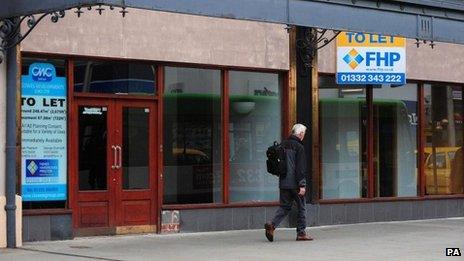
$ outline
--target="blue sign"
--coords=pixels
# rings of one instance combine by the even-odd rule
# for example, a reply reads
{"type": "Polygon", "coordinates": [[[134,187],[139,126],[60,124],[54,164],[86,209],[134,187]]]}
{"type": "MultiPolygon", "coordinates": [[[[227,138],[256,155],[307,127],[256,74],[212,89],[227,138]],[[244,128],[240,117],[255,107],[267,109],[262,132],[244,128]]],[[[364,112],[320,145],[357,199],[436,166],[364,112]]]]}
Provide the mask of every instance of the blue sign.
{"type": "Polygon", "coordinates": [[[406,77],[404,73],[337,73],[337,77],[336,79],[338,84],[374,84],[378,85],[381,84],[404,85],[406,82],[406,77]]]}
{"type": "Polygon", "coordinates": [[[56,68],[50,63],[34,63],[29,66],[29,74],[22,77],[22,127],[21,131],[22,139],[22,195],[23,201],[54,201],[67,199],[67,129],[66,78],[56,76],[56,68]]]}
{"type": "Polygon", "coordinates": [[[54,159],[47,160],[41,159],[27,159],[26,162],[26,177],[58,177],[58,160],[54,159]]]}

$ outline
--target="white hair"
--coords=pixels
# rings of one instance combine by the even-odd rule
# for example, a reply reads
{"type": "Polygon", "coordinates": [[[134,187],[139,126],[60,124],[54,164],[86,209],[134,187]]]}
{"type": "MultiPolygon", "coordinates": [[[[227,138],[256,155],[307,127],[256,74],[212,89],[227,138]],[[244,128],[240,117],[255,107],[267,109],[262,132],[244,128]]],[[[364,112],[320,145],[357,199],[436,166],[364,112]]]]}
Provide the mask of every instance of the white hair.
{"type": "Polygon", "coordinates": [[[293,125],[292,130],[293,131],[291,131],[293,135],[297,135],[301,133],[305,133],[307,128],[305,125],[297,123],[298,124],[293,125]]]}

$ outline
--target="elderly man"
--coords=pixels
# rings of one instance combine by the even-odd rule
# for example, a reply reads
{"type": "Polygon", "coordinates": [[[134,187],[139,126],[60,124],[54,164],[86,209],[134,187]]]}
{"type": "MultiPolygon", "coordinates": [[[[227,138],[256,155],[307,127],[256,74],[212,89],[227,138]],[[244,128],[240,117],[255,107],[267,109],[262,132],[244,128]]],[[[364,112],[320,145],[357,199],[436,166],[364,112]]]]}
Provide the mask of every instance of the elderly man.
{"type": "Polygon", "coordinates": [[[306,130],[305,126],[301,124],[295,124],[292,129],[292,133],[289,138],[285,139],[281,144],[285,150],[287,163],[287,174],[279,176],[280,202],[280,206],[275,215],[272,221],[265,224],[265,234],[267,239],[272,242],[274,238],[274,233],[275,229],[288,214],[291,210],[292,204],[295,200],[298,209],[297,224],[297,241],[305,241],[314,240],[305,233],[306,223],[306,212],[305,207],[306,179],[307,173],[306,169],[307,163],[304,148],[302,142],[304,138],[306,130]]]}

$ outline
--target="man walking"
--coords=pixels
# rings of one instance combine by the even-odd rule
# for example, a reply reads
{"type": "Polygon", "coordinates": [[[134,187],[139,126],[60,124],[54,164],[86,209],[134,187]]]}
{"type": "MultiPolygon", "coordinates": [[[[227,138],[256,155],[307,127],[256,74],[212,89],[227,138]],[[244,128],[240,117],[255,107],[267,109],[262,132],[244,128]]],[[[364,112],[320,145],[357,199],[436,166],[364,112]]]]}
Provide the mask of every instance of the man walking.
{"type": "Polygon", "coordinates": [[[280,206],[275,215],[272,221],[265,224],[265,234],[267,239],[272,242],[274,237],[274,233],[275,229],[288,214],[291,209],[293,201],[295,201],[298,209],[297,224],[297,241],[305,241],[314,240],[305,233],[306,223],[306,211],[305,207],[306,179],[307,173],[306,169],[307,163],[304,148],[302,142],[304,138],[306,130],[306,126],[299,124],[295,124],[292,129],[292,133],[289,138],[285,139],[281,144],[285,150],[287,165],[287,174],[279,176],[280,206]]]}

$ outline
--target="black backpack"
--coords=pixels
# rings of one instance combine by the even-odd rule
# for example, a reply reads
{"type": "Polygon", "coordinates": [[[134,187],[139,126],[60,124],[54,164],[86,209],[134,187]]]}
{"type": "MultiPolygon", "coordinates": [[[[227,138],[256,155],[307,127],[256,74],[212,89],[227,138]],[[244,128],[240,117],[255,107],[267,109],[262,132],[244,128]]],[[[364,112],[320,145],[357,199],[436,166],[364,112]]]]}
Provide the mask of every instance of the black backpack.
{"type": "Polygon", "coordinates": [[[277,176],[281,176],[285,175],[287,171],[285,150],[281,144],[280,144],[276,141],[274,141],[273,145],[269,147],[268,148],[266,152],[267,160],[266,162],[267,166],[267,171],[271,174],[277,176]]]}

